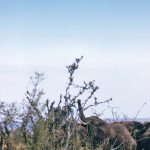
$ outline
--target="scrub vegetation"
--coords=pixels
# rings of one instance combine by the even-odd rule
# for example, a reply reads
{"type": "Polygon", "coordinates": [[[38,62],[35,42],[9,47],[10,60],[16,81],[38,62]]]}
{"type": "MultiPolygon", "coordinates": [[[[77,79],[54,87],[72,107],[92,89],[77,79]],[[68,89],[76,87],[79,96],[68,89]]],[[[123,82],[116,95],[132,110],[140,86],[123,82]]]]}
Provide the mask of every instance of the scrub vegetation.
{"type": "MultiPolygon", "coordinates": [[[[82,85],[79,85],[74,82],[74,76],[79,66],[79,64],[83,57],[79,58],[76,58],[74,62],[71,65],[67,66],[68,76],[68,80],[67,85],[64,89],[64,94],[61,94],[59,100],[53,101],[49,99],[43,100],[44,90],[40,87],[40,83],[44,80],[44,74],[39,73],[35,72],[33,76],[30,78],[31,86],[26,90],[25,97],[20,105],[16,103],[7,103],[0,100],[0,150],[111,150],[137,150],[135,149],[141,150],[143,149],[148,150],[150,143],[150,127],[149,129],[150,124],[148,122],[143,124],[134,120],[130,121],[115,122],[111,123],[101,119],[97,112],[94,116],[86,117],[83,113],[91,107],[95,108],[95,106],[111,102],[112,100],[111,98],[107,100],[103,101],[99,101],[97,97],[95,97],[95,92],[97,92],[99,88],[95,85],[95,81],[88,82],[84,81],[82,85]]],[[[116,115],[112,110],[114,118],[116,115]]]]}

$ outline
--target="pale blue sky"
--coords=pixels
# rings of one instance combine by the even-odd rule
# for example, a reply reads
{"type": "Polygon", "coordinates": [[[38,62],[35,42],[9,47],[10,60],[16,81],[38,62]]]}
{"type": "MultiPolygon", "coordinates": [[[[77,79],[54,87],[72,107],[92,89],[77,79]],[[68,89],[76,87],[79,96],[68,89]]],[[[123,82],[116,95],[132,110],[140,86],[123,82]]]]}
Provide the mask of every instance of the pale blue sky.
{"type": "MultiPolygon", "coordinates": [[[[108,0],[104,1],[96,0],[52,0],[0,0],[0,85],[0,99],[7,101],[21,101],[25,92],[26,86],[28,86],[29,76],[35,71],[44,72],[46,75],[46,80],[43,84],[47,96],[56,100],[63,91],[67,78],[65,66],[69,64],[77,57],[84,55],[84,57],[77,75],[79,81],[95,79],[100,88],[98,95],[99,98],[106,99],[113,96],[112,106],[119,106],[119,111],[130,116],[134,116],[143,103],[147,100],[147,104],[141,113],[141,117],[149,117],[150,99],[150,27],[150,2],[147,0],[127,0],[123,1],[117,0],[108,0]]],[[[106,112],[107,116],[110,113],[106,112]]]]}

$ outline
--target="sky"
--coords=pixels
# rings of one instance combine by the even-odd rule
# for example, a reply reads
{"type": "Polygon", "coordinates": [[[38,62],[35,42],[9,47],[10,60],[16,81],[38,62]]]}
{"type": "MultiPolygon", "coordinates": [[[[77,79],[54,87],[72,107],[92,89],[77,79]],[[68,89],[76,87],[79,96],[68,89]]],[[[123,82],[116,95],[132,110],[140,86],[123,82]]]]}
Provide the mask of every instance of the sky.
{"type": "MultiPolygon", "coordinates": [[[[72,63],[74,59],[83,55],[85,57],[80,64],[80,68],[75,75],[77,82],[96,80],[95,84],[100,87],[97,96],[99,100],[104,100],[112,97],[113,101],[109,105],[112,107],[118,107],[115,109],[120,115],[124,114],[130,117],[134,117],[143,104],[146,102],[138,117],[150,117],[150,41],[150,1],[146,0],[128,0],[124,1],[116,0],[108,0],[104,1],[96,0],[41,0],[0,0],[0,92],[0,100],[10,102],[15,101],[20,102],[24,97],[25,92],[28,86],[30,86],[29,78],[35,71],[45,73],[45,79],[42,85],[46,93],[46,97],[52,100],[58,100],[60,94],[64,92],[68,77],[66,66],[72,63]]],[[[107,108],[109,104],[98,106],[97,111],[100,112],[107,108]]],[[[104,116],[111,117],[111,113],[109,109],[104,112],[104,116]]]]}

